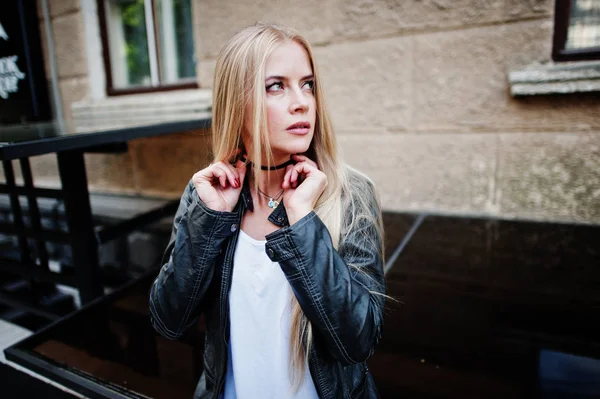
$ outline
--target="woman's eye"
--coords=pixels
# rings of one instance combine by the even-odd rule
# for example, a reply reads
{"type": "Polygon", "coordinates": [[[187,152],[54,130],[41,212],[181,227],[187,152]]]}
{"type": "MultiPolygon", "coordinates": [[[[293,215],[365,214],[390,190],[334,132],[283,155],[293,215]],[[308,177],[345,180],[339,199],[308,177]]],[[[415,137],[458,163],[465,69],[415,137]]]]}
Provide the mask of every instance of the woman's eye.
{"type": "Polygon", "coordinates": [[[282,82],[274,82],[274,83],[267,85],[266,89],[268,90],[266,91],[278,91],[284,88],[282,82]]]}
{"type": "Polygon", "coordinates": [[[313,90],[314,88],[314,81],[312,80],[311,80],[304,82],[303,87],[304,88],[308,88],[306,89],[313,90]]]}

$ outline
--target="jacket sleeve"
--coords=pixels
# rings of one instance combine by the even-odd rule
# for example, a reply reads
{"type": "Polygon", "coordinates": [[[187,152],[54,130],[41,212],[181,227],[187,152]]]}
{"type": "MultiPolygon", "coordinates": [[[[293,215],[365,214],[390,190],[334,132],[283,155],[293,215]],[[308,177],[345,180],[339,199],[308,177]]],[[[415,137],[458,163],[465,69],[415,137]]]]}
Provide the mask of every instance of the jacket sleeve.
{"type": "Polygon", "coordinates": [[[237,229],[238,217],[236,213],[214,211],[207,207],[200,199],[191,181],[181,198],[175,217],[170,241],[163,256],[161,269],[150,290],[149,306],[151,322],[156,331],[168,339],[178,339],[200,314],[202,301],[206,294],[212,280],[219,252],[227,238],[237,229]]]}
{"type": "MultiPolygon", "coordinates": [[[[353,223],[353,227],[340,244],[338,250],[334,249],[328,229],[315,213],[311,213],[292,225],[281,229],[267,236],[266,252],[269,257],[274,261],[279,263],[304,313],[310,321],[317,335],[324,338],[332,356],[341,363],[346,365],[365,361],[372,353],[381,335],[385,297],[385,283],[383,271],[381,248],[382,238],[375,223],[368,218],[361,218],[360,222],[353,223]]],[[[373,199],[372,215],[378,217],[380,211],[377,202],[373,199]]]]}

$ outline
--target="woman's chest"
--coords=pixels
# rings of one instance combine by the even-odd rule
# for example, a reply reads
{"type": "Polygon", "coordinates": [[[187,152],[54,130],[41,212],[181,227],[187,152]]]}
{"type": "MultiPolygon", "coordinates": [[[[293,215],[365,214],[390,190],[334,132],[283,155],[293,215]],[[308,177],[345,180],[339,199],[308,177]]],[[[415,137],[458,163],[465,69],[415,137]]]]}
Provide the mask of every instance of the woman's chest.
{"type": "Polygon", "coordinates": [[[266,241],[254,239],[242,230],[239,234],[233,258],[232,277],[230,296],[239,297],[244,301],[252,301],[252,298],[259,297],[274,300],[278,299],[282,296],[286,296],[289,293],[284,288],[288,284],[279,264],[273,261],[266,255],[265,245],[266,241]]]}
{"type": "Polygon", "coordinates": [[[242,218],[241,228],[247,235],[257,240],[265,240],[267,235],[279,229],[280,227],[275,225],[268,220],[271,211],[266,212],[262,210],[257,209],[253,212],[246,211],[242,218]]]}

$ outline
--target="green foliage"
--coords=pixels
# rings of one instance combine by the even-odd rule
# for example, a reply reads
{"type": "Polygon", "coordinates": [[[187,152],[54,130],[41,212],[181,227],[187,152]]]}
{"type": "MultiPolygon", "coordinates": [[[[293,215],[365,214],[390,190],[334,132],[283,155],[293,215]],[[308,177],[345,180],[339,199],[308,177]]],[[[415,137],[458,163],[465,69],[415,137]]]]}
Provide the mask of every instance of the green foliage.
{"type": "Polygon", "coordinates": [[[129,0],[120,2],[121,10],[121,18],[123,25],[125,40],[125,51],[127,63],[129,79],[129,84],[136,85],[142,84],[150,75],[150,67],[147,43],[145,18],[144,9],[144,0],[129,0]]]}

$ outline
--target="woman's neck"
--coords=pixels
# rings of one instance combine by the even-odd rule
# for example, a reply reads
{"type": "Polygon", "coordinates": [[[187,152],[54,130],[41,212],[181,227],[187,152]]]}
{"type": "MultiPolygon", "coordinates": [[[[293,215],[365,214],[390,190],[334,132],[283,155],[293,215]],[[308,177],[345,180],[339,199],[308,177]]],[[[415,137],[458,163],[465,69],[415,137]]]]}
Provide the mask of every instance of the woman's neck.
{"type": "MultiPolygon", "coordinates": [[[[282,189],[281,187],[286,171],[285,163],[291,160],[291,155],[286,155],[275,158],[276,162],[271,165],[272,170],[263,170],[260,165],[252,164],[252,169],[256,170],[257,175],[254,174],[254,170],[250,174],[250,186],[254,189],[254,179],[256,176],[259,190],[270,197],[273,198],[277,197],[280,193],[282,189]]],[[[257,193],[257,197],[261,197],[261,200],[265,198],[257,193]]]]}
{"type": "MultiPolygon", "coordinates": [[[[275,170],[269,171],[259,170],[256,177],[259,189],[265,194],[271,197],[276,197],[280,193],[282,189],[281,187],[286,170],[286,168],[275,170]]],[[[252,188],[254,185],[254,174],[251,174],[250,184],[252,188]]]]}

